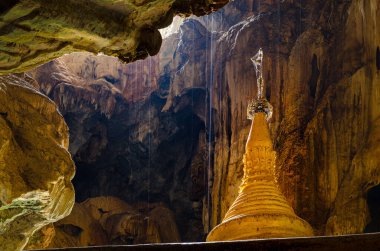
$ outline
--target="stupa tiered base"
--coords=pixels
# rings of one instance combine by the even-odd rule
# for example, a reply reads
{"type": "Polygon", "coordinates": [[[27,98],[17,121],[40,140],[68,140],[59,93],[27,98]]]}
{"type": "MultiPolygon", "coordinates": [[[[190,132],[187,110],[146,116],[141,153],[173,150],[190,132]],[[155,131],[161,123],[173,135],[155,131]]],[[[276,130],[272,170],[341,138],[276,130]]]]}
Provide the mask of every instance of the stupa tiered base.
{"type": "Polygon", "coordinates": [[[277,182],[277,177],[275,171],[275,163],[276,153],[273,149],[265,112],[259,112],[254,114],[251,127],[246,146],[246,153],[244,157],[244,176],[238,196],[226,214],[222,223],[214,228],[207,237],[207,241],[243,240],[250,239],[272,238],[313,236],[313,231],[310,225],[296,215],[284,196],[280,191],[277,182]]]}

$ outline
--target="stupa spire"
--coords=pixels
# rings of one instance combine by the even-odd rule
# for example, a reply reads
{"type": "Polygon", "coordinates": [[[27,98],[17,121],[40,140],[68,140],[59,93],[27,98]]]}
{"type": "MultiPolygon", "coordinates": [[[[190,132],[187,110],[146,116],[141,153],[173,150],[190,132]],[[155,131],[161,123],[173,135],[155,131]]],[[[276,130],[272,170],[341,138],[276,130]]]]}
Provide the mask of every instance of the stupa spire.
{"type": "Polygon", "coordinates": [[[278,187],[275,163],[276,157],[276,152],[274,151],[269,129],[267,119],[272,114],[272,108],[268,101],[263,96],[264,83],[262,77],[262,66],[263,54],[261,48],[258,53],[252,60],[256,67],[256,75],[258,79],[258,94],[257,99],[253,101],[248,105],[247,114],[248,118],[252,120],[250,132],[246,144],[246,151],[243,159],[244,163],[244,176],[240,188],[238,196],[227,212],[222,222],[211,231],[207,237],[207,241],[242,240],[260,238],[276,238],[287,237],[310,236],[314,235],[311,227],[308,223],[297,216],[278,187]]]}
{"type": "Polygon", "coordinates": [[[266,100],[264,91],[263,66],[263,50],[260,48],[256,55],[251,58],[251,62],[252,61],[256,71],[257,87],[257,98],[252,100],[249,104],[247,110],[247,115],[248,119],[252,120],[254,116],[254,114],[258,112],[262,112],[266,113],[268,121],[272,115],[272,107],[268,101],[266,100]]]}
{"type": "Polygon", "coordinates": [[[251,62],[252,61],[254,65],[256,70],[257,86],[257,99],[259,100],[263,98],[263,94],[264,88],[263,90],[264,85],[263,74],[262,76],[263,58],[263,52],[262,48],[260,48],[256,55],[251,58],[251,62]]]}

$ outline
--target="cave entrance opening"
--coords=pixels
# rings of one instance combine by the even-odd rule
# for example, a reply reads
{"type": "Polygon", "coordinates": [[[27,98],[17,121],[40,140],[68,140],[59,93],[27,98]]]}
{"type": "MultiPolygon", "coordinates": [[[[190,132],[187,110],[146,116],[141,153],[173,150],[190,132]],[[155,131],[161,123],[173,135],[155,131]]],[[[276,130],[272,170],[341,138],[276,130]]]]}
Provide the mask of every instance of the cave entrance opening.
{"type": "Polygon", "coordinates": [[[367,226],[365,228],[363,232],[365,233],[380,232],[380,184],[376,186],[375,186],[368,191],[367,196],[367,200],[368,208],[370,213],[371,219],[367,226]]]}

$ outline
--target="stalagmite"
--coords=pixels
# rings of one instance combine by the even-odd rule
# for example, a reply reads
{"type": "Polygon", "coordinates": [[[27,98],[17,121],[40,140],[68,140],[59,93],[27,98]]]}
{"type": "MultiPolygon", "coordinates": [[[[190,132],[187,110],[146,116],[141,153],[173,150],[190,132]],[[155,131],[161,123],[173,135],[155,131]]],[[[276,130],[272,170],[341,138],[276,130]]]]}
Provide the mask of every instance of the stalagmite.
{"type": "Polygon", "coordinates": [[[206,241],[244,240],[246,239],[269,238],[296,237],[301,236],[313,236],[313,231],[311,227],[308,223],[297,216],[278,187],[275,164],[276,152],[274,151],[266,118],[271,115],[271,107],[268,101],[263,98],[263,82],[261,69],[262,57],[261,49],[258,54],[258,58],[252,60],[259,71],[257,72],[258,80],[258,99],[250,104],[247,111],[248,117],[252,122],[250,131],[246,145],[246,151],[244,157],[244,175],[238,196],[227,212],[223,221],[210,232],[206,241]]]}

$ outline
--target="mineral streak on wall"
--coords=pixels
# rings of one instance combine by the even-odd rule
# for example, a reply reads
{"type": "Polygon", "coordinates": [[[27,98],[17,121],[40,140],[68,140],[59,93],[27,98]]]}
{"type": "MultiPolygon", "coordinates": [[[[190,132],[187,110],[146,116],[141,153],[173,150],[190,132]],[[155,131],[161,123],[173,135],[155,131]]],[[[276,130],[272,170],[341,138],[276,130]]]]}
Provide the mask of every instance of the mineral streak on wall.
{"type": "Polygon", "coordinates": [[[244,176],[238,196],[226,214],[222,223],[214,228],[207,237],[207,241],[242,240],[248,239],[265,238],[286,237],[309,236],[313,236],[313,231],[309,224],[297,216],[292,209],[279,189],[275,171],[275,165],[276,153],[273,148],[265,113],[263,112],[256,113],[252,122],[250,133],[248,137],[244,159],[244,176]]]}

